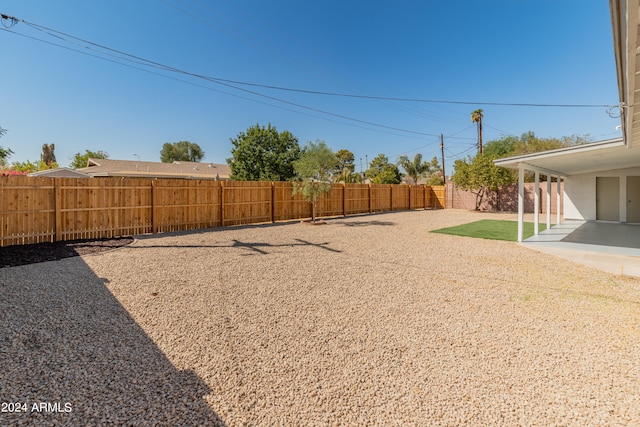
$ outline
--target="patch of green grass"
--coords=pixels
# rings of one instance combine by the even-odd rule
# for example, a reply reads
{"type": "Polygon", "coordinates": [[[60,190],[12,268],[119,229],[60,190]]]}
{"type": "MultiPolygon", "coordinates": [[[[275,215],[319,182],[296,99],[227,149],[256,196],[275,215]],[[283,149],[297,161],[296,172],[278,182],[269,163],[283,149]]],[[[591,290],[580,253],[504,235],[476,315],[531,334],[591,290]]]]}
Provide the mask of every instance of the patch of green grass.
{"type": "MultiPolygon", "coordinates": [[[[501,220],[493,220],[485,219],[457,226],[434,230],[431,232],[438,233],[488,239],[510,241],[517,241],[517,229],[518,225],[517,221],[501,220]]],[[[524,222],[524,239],[532,236],[534,232],[534,223],[528,222],[524,222]]],[[[539,231],[541,232],[546,229],[546,224],[539,222],[539,231]]]]}

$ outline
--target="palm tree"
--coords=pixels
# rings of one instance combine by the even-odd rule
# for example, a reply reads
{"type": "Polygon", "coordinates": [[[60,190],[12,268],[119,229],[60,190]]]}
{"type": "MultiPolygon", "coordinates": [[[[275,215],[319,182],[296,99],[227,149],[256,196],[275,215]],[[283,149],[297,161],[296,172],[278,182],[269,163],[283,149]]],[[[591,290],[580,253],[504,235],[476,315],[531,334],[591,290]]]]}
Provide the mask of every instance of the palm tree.
{"type": "Polygon", "coordinates": [[[398,160],[398,164],[404,169],[407,175],[413,178],[415,184],[417,184],[420,177],[424,175],[424,173],[429,171],[429,162],[422,162],[422,155],[419,153],[417,153],[412,161],[405,155],[400,156],[398,160]]]}
{"type": "Polygon", "coordinates": [[[471,113],[471,120],[473,123],[477,123],[478,129],[478,140],[479,154],[482,155],[482,150],[483,146],[482,139],[482,126],[483,110],[481,109],[477,109],[471,113]]]}

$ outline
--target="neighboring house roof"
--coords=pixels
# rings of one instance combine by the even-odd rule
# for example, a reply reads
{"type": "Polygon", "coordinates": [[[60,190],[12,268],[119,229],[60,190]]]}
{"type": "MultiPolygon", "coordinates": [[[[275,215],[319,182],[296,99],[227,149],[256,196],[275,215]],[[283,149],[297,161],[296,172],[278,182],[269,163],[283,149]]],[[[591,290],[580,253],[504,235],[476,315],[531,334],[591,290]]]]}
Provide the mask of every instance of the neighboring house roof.
{"type": "Polygon", "coordinates": [[[637,0],[610,0],[610,7],[620,106],[613,109],[619,111],[623,133],[621,139],[602,141],[566,148],[496,160],[495,165],[517,169],[522,168],[556,176],[567,176],[575,174],[620,169],[640,166],[640,109],[635,111],[635,96],[638,95],[640,103],[640,39],[639,35],[640,11],[637,0]]]}
{"type": "Polygon", "coordinates": [[[76,170],[68,168],[62,167],[64,168],[49,169],[36,172],[28,174],[27,176],[34,177],[47,177],[70,178],[86,178],[91,177],[89,174],[76,170]]]}
{"type": "Polygon", "coordinates": [[[172,163],[150,162],[130,160],[96,159],[90,158],[88,161],[88,167],[77,169],[94,177],[114,176],[129,177],[183,178],[198,179],[211,179],[228,180],[230,176],[230,169],[228,165],[220,164],[176,161],[172,163]]]}

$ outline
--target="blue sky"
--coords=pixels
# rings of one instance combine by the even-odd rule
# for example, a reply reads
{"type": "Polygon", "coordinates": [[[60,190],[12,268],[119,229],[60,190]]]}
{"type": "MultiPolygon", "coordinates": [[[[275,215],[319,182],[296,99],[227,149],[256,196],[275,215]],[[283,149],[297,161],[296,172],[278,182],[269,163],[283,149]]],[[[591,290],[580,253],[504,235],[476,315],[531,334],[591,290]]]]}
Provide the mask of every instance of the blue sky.
{"type": "Polygon", "coordinates": [[[473,153],[477,135],[469,113],[478,108],[484,109],[484,141],[531,131],[544,138],[587,134],[596,140],[620,137],[619,119],[609,117],[605,108],[524,107],[487,105],[481,103],[581,104],[613,105],[619,103],[608,0],[503,0],[446,2],[431,0],[384,1],[216,0],[111,0],[107,2],[23,0],[0,0],[0,13],[144,59],[191,73],[215,78],[314,91],[371,96],[469,102],[478,104],[406,102],[319,95],[237,85],[251,93],[198,78],[115,59],[96,47],[19,22],[12,28],[0,27],[2,101],[0,105],[0,127],[8,129],[0,144],[14,151],[9,161],[38,160],[43,143],[55,143],[58,162],[65,167],[76,152],[104,150],[114,159],[158,161],[162,143],[186,140],[197,143],[205,150],[205,161],[223,164],[230,155],[230,139],[257,123],[291,131],[303,143],[322,139],[335,150],[346,148],[355,154],[357,171],[380,152],[395,161],[398,155],[440,156],[439,135],[444,133],[446,163],[473,153]]]}

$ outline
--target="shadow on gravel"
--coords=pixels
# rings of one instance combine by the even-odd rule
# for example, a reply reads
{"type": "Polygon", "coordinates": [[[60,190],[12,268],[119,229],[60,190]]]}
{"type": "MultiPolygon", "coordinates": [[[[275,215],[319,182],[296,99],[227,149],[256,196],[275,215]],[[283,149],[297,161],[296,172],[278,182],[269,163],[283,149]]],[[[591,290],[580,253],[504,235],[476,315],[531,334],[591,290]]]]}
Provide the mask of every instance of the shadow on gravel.
{"type": "Polygon", "coordinates": [[[116,249],[130,244],[134,241],[133,237],[121,237],[119,238],[89,239],[79,240],[50,242],[22,245],[17,245],[0,247],[0,268],[25,265],[42,262],[51,261],[77,256],[93,254],[116,249]]]}
{"type": "Polygon", "coordinates": [[[332,252],[340,253],[342,251],[328,247],[329,242],[319,243],[314,243],[310,242],[300,239],[293,239],[298,243],[280,244],[276,244],[256,242],[241,242],[235,239],[234,238],[232,247],[245,248],[259,254],[269,254],[264,250],[260,248],[290,247],[299,246],[312,246],[332,252]]]}
{"type": "Polygon", "coordinates": [[[223,422],[202,398],[211,390],[192,370],[177,370],[162,352],[105,286],[105,279],[98,278],[80,257],[55,262],[0,269],[0,402],[10,403],[0,415],[0,425],[198,425],[225,426],[223,422]]]}
{"type": "Polygon", "coordinates": [[[130,246],[131,249],[167,248],[236,248],[249,250],[253,254],[268,255],[269,253],[266,249],[273,248],[290,247],[311,246],[336,253],[340,253],[343,251],[329,247],[330,242],[316,243],[296,238],[293,243],[288,243],[274,244],[266,242],[243,242],[236,239],[233,239],[230,244],[217,244],[163,245],[130,246]]]}
{"type": "Polygon", "coordinates": [[[396,225],[396,223],[388,221],[380,221],[375,220],[371,221],[361,221],[339,222],[338,221],[334,222],[334,223],[342,225],[349,227],[353,227],[376,226],[391,226],[396,225]]]}

